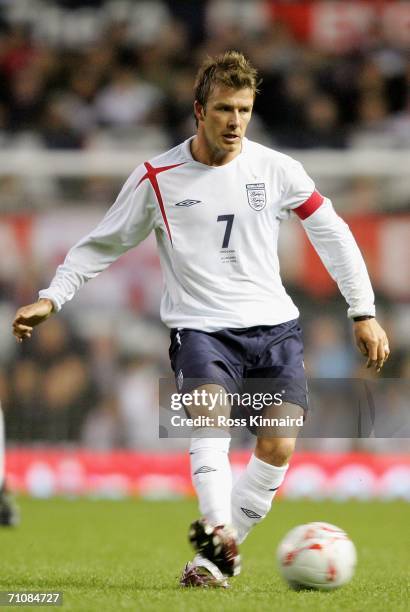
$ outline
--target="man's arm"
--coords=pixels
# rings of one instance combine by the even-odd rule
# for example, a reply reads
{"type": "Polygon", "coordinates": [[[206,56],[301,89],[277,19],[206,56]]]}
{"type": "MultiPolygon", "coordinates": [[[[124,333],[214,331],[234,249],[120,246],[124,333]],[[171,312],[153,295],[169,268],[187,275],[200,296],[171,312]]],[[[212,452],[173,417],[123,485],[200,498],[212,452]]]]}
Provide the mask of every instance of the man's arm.
{"type": "Polygon", "coordinates": [[[150,193],[147,181],[136,189],[144,169],[139,167],[132,174],[124,185],[116,201],[96,228],[89,234],[78,242],[68,253],[63,264],[59,266],[49,287],[39,292],[39,302],[22,307],[17,311],[13,324],[13,332],[19,342],[30,337],[34,327],[47,319],[53,311],[59,311],[65,302],[72,299],[76,292],[90,279],[96,276],[129,249],[135,246],[145,238],[155,225],[155,204],[149,197],[150,193]]]}
{"type": "Polygon", "coordinates": [[[389,355],[389,344],[386,334],[375,318],[374,295],[364,260],[349,227],[336,213],[330,200],[325,198],[315,190],[314,182],[307,174],[301,164],[289,157],[284,169],[283,184],[282,209],[286,211],[293,210],[299,217],[310,241],[333,279],[337,282],[339,289],[349,305],[348,315],[353,321],[355,341],[361,353],[367,357],[367,367],[375,367],[379,372],[389,355]]]}
{"type": "Polygon", "coordinates": [[[389,343],[385,332],[375,318],[374,295],[364,260],[353,236],[347,224],[336,214],[330,201],[325,197],[312,213],[306,215],[296,208],[295,212],[299,216],[310,241],[314,247],[332,278],[336,281],[341,292],[349,305],[348,315],[353,321],[355,341],[361,353],[367,357],[367,367],[375,367],[379,372],[389,355],[389,343]]]}

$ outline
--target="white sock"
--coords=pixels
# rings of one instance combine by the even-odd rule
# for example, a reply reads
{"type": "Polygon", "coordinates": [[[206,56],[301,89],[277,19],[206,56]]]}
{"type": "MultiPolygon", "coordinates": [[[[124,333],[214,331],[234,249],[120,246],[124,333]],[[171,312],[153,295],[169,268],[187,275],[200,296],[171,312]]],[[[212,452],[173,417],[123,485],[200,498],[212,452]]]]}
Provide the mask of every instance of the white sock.
{"type": "MultiPolygon", "coordinates": [[[[191,438],[190,452],[191,472],[192,481],[198,497],[201,515],[207,519],[213,526],[230,524],[232,523],[231,508],[232,477],[228,454],[230,442],[230,437],[211,438],[203,437],[191,438]]],[[[197,432],[203,436],[207,433],[215,436],[215,429],[211,429],[207,432],[206,427],[197,432]]]]}
{"type": "Polygon", "coordinates": [[[0,490],[4,484],[5,472],[5,435],[4,418],[3,411],[0,405],[0,490]]]}
{"type": "Polygon", "coordinates": [[[232,514],[233,526],[237,530],[239,543],[243,542],[246,537],[253,526],[261,521],[268,513],[277,490],[283,481],[288,468],[288,464],[279,467],[271,465],[259,459],[254,455],[252,455],[246,468],[235,484],[232,491],[232,514]]]}

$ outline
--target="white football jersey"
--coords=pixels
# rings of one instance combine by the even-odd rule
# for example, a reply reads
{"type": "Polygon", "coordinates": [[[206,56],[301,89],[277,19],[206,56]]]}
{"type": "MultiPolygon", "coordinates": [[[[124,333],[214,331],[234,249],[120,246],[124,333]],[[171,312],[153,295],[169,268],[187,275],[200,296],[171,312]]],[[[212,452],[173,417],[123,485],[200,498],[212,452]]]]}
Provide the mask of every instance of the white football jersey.
{"type": "Polygon", "coordinates": [[[151,231],[155,231],[159,254],[165,283],[161,306],[161,318],[169,328],[187,328],[211,331],[226,328],[241,328],[259,325],[276,325],[298,317],[298,310],[286,292],[281,281],[277,249],[280,222],[294,209],[301,219],[309,237],[349,304],[349,316],[374,314],[374,296],[361,254],[347,226],[335,213],[330,201],[321,196],[299,162],[288,156],[244,138],[240,155],[222,166],[208,166],[193,159],[189,140],[141,165],[129,177],[114,204],[97,227],[69,251],[65,261],[58,269],[50,287],[39,294],[52,300],[57,310],[88,280],[103,270],[123,253],[143,240],[151,231]]]}

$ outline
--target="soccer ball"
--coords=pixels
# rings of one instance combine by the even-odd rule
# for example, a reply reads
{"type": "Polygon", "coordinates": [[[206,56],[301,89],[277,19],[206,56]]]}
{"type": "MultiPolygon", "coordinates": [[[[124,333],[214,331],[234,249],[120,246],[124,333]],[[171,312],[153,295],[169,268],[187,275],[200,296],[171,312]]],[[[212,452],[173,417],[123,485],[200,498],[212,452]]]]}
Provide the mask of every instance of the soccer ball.
{"type": "Polygon", "coordinates": [[[277,557],[281,574],[291,587],[297,590],[307,588],[329,590],[343,585],[350,581],[354,573],[356,562],[356,551],[353,543],[342,529],[325,522],[314,522],[298,526],[289,531],[278,546],[277,557]]]}

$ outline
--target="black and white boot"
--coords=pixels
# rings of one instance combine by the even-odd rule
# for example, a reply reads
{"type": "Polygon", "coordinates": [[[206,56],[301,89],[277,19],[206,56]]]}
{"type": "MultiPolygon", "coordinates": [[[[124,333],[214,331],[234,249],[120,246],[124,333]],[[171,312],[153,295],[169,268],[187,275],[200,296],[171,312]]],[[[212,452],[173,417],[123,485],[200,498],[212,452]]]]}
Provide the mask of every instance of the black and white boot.
{"type": "Polygon", "coordinates": [[[10,495],[7,491],[4,486],[0,490],[0,526],[16,526],[20,521],[20,515],[17,507],[14,501],[10,495]]]}
{"type": "Polygon", "coordinates": [[[190,527],[189,534],[189,539],[195,551],[213,563],[220,571],[225,576],[238,576],[241,570],[241,561],[236,540],[236,533],[232,526],[224,525],[212,526],[204,519],[200,519],[193,522],[190,527]]]}

